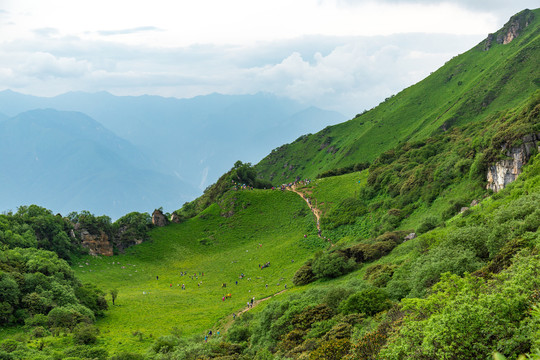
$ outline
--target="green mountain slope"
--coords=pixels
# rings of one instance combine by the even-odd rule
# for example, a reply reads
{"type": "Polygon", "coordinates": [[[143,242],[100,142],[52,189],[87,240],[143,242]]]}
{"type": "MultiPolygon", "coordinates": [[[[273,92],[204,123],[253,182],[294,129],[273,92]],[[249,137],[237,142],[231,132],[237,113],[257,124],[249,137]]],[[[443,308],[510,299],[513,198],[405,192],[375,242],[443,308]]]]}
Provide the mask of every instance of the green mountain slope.
{"type": "MultiPolygon", "coordinates": [[[[424,81],[402,92],[375,109],[348,122],[302,138],[270,155],[266,160],[281,153],[299,161],[296,168],[287,162],[287,173],[303,176],[368,160],[372,163],[367,169],[296,184],[293,191],[250,188],[264,185],[249,164],[238,163],[202,196],[177,212],[184,222],[151,230],[151,241],[129,249],[126,254],[111,258],[85,257],[74,263],[76,277],[105,289],[119,289],[117,302],[96,324],[101,331],[94,344],[78,347],[70,328],[54,328],[49,315],[40,317],[41,337],[22,333],[36,334],[36,321],[0,332],[0,354],[5,358],[152,359],[489,359],[496,351],[513,360],[526,353],[540,360],[540,239],[538,233],[540,225],[540,92],[537,88],[538,64],[539,12],[521,12],[504,28],[476,48],[456,58],[424,81]],[[497,162],[510,159],[508,150],[530,149],[522,175],[498,193],[486,189],[486,171],[497,162]],[[510,44],[496,44],[520,26],[529,24],[510,44]],[[246,302],[252,297],[262,301],[233,320],[231,314],[246,310],[246,302]],[[321,237],[317,237],[317,227],[309,207],[320,217],[321,237]],[[396,139],[391,138],[390,123],[396,128],[396,139]]],[[[3,236],[12,235],[7,223],[2,225],[3,236]]],[[[21,288],[32,279],[19,277],[21,288]]],[[[288,178],[275,174],[274,181],[288,178]]]]}
{"type": "Polygon", "coordinates": [[[402,142],[420,140],[455,126],[477,121],[497,112],[517,105],[540,87],[540,9],[526,10],[516,15],[498,32],[467,52],[453,58],[438,70],[422,81],[387,99],[375,108],[339,125],[328,127],[316,134],[303,136],[292,143],[275,149],[255,167],[260,176],[277,184],[292,181],[295,177],[312,178],[323,171],[372,160],[382,152],[392,148],[402,142]],[[496,39],[510,36],[516,28],[520,29],[517,37],[508,44],[498,44],[496,39]]]}

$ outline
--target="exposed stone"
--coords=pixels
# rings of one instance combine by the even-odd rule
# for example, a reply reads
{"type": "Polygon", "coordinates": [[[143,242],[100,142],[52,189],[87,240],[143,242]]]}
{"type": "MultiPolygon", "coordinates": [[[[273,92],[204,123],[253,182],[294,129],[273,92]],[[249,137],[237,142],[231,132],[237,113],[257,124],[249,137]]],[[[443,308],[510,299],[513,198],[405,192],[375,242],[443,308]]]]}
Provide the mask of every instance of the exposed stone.
{"type": "Polygon", "coordinates": [[[515,15],[511,17],[509,21],[497,32],[494,34],[489,34],[484,43],[483,50],[486,51],[490,49],[494,41],[498,44],[508,44],[520,35],[525,28],[534,20],[534,13],[530,10],[526,9],[515,15]]]}
{"type": "Polygon", "coordinates": [[[521,168],[527,162],[531,155],[534,148],[538,146],[538,141],[540,138],[537,134],[530,134],[522,138],[523,142],[521,146],[508,150],[506,153],[509,159],[502,160],[489,167],[487,175],[487,184],[486,188],[498,192],[511,182],[515,181],[518,175],[522,173],[521,168]]]}
{"type": "Polygon", "coordinates": [[[416,233],[412,232],[414,233],[411,233],[406,236],[405,235],[404,241],[412,240],[413,239],[417,237],[416,233]]]}
{"type": "Polygon", "coordinates": [[[69,233],[70,237],[72,238],[76,238],[76,233],[75,235],[74,229],[71,229],[69,233]]]}
{"type": "Polygon", "coordinates": [[[463,207],[460,209],[460,213],[463,213],[469,210],[469,207],[463,207]]]}
{"type": "Polygon", "coordinates": [[[81,245],[89,250],[89,254],[95,256],[99,255],[108,256],[113,256],[113,247],[109,240],[108,236],[103,232],[97,235],[90,234],[88,230],[82,229],[80,233],[81,239],[81,245]]]}
{"type": "Polygon", "coordinates": [[[471,202],[470,207],[473,207],[479,204],[479,201],[475,199],[471,202]]]}
{"type": "Polygon", "coordinates": [[[167,225],[167,219],[164,215],[162,211],[155,209],[152,215],[152,222],[155,226],[162,227],[167,225]]]}
{"type": "Polygon", "coordinates": [[[170,221],[174,223],[179,223],[181,222],[181,218],[175,213],[172,213],[170,221]]]}

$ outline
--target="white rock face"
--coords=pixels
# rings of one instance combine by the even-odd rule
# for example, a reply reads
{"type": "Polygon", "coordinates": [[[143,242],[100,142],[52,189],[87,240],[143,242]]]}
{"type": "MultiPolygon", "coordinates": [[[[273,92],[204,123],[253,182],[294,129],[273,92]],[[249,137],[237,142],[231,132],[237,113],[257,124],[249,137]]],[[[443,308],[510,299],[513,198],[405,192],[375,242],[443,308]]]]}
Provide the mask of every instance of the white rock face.
{"type": "Polygon", "coordinates": [[[486,188],[497,192],[504,188],[508,184],[516,180],[521,171],[522,166],[527,162],[531,155],[533,148],[537,146],[540,136],[535,134],[524,136],[523,141],[525,142],[519,147],[510,149],[506,154],[511,159],[502,160],[489,167],[487,175],[487,184],[486,188]]]}

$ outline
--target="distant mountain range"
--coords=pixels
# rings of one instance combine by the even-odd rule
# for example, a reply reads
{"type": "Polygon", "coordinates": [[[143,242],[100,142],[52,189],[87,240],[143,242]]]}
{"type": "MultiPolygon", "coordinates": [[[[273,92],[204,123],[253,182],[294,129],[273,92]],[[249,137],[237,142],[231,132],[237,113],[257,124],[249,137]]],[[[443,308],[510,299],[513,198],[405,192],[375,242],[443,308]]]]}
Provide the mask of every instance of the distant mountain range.
{"type": "Polygon", "coordinates": [[[98,214],[106,214],[114,218],[131,211],[150,211],[161,206],[168,210],[173,210],[198,195],[221,174],[231,168],[235,161],[256,162],[278,145],[292,141],[302,134],[313,132],[345,120],[342,114],[303,105],[289,99],[263,94],[234,96],[215,94],[187,99],[166,98],[155,96],[121,97],[104,92],[91,94],[79,92],[69,93],[50,98],[25,95],[7,90],[0,92],[0,164],[3,170],[0,176],[0,210],[14,209],[21,204],[37,203],[64,214],[74,210],[88,210],[98,214]]]}

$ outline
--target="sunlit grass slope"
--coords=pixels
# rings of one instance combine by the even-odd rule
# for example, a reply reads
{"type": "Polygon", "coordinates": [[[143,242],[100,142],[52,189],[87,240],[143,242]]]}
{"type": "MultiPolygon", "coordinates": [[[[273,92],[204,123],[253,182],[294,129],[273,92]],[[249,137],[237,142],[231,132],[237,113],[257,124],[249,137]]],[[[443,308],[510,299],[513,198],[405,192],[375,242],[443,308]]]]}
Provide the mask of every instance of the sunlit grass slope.
{"type": "Polygon", "coordinates": [[[533,15],[534,19],[521,35],[508,44],[492,44],[488,51],[484,41],[470,50],[449,60],[445,65],[420,82],[387,99],[376,107],[344,123],[328,127],[318,133],[301,137],[294,142],[274,150],[255,167],[260,176],[277,184],[293,180],[296,176],[305,177],[314,177],[321,172],[375,159],[379,154],[404,142],[420,140],[455,126],[478,121],[488,116],[517,105],[537,90],[540,85],[540,8],[529,12],[522,12],[515,17],[533,15]]]}
{"type": "Polygon", "coordinates": [[[226,317],[242,309],[250,298],[259,299],[283,290],[286,284],[292,287],[291,278],[298,267],[318,249],[326,247],[326,243],[312,235],[305,239],[303,235],[316,233],[314,220],[305,203],[297,194],[275,190],[231,191],[219,204],[214,204],[197,217],[181,224],[173,224],[151,231],[151,241],[131,248],[127,254],[109,258],[85,258],[75,265],[77,276],[83,281],[89,281],[104,289],[118,288],[119,293],[116,305],[111,307],[106,317],[98,322],[104,344],[109,349],[141,351],[147,349],[156,337],[169,333],[175,327],[185,336],[201,334],[211,329],[215,331],[219,329],[218,323],[226,317]],[[270,267],[260,270],[258,265],[270,262],[270,267]],[[143,340],[132,334],[137,331],[142,333],[143,340]],[[222,302],[222,297],[229,293],[233,296],[222,302]],[[220,215],[232,211],[234,215],[227,217],[220,215]],[[188,276],[181,276],[180,272],[187,272],[188,276]],[[181,289],[182,284],[186,285],[186,290],[181,289]],[[243,272],[244,278],[238,278],[243,272]]]}

